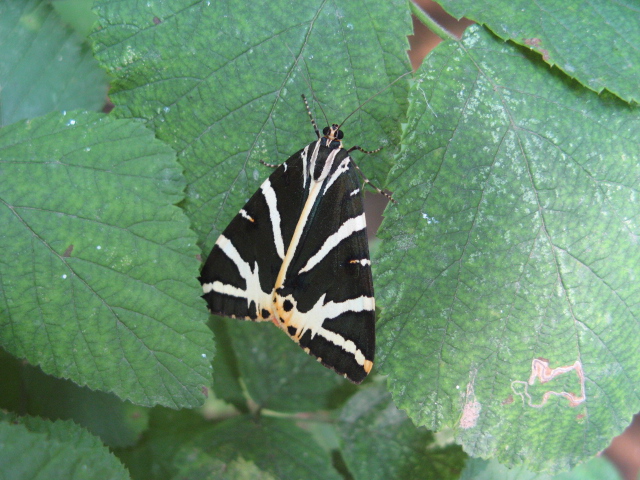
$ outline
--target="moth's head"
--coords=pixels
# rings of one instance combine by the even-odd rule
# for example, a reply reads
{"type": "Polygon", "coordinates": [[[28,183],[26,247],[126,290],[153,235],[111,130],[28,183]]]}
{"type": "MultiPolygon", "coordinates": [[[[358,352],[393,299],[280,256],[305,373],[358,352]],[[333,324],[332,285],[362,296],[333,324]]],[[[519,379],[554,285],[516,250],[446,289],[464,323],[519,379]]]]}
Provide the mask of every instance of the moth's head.
{"type": "Polygon", "coordinates": [[[323,135],[326,140],[325,145],[333,149],[341,148],[342,144],[341,140],[342,140],[344,136],[343,132],[339,129],[339,125],[333,123],[330,127],[328,126],[323,129],[323,135]]]}

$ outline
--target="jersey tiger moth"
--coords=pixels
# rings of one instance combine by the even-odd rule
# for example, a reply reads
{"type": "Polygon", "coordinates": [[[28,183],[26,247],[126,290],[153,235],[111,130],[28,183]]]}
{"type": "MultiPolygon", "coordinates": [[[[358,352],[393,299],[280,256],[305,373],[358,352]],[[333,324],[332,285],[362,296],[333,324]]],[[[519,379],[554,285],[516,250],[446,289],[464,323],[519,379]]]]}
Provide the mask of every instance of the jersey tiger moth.
{"type": "Polygon", "coordinates": [[[304,95],[304,101],[317,139],[292,155],[283,163],[269,176],[218,238],[202,269],[200,280],[210,313],[255,321],[271,321],[320,362],[355,383],[361,383],[372,369],[375,351],[375,304],[360,178],[369,183],[348,154],[355,150],[372,153],[355,146],[347,150],[342,145],[343,133],[337,124],[325,128],[321,136],[304,95]]]}

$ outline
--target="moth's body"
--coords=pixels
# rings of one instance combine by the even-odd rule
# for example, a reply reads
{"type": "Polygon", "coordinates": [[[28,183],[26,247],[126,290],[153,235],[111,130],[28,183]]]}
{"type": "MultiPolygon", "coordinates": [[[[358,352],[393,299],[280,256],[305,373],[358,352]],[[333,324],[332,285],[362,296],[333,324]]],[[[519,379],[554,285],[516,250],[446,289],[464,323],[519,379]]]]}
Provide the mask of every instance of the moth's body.
{"type": "Polygon", "coordinates": [[[375,306],[360,178],[348,151],[342,147],[342,133],[337,125],[324,129],[322,136],[293,155],[273,172],[220,236],[205,263],[201,278],[205,298],[212,313],[257,321],[271,321],[325,365],[359,384],[372,369],[375,349],[375,306]]]}

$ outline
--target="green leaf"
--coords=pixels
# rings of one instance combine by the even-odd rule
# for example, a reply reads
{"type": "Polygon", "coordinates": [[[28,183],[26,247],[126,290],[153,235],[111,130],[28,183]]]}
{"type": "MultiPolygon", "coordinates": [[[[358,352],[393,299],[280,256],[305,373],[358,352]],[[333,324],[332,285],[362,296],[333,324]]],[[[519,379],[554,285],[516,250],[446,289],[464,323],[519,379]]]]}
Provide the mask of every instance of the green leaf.
{"type": "Polygon", "coordinates": [[[639,303],[640,251],[637,247],[640,113],[609,94],[600,97],[550,71],[546,65],[519,49],[494,38],[481,28],[471,28],[461,42],[442,43],[426,60],[411,91],[409,119],[403,140],[405,147],[389,177],[398,203],[385,211],[376,287],[384,314],[378,322],[378,364],[389,376],[389,386],[397,405],[417,424],[436,430],[448,425],[457,427],[457,439],[470,455],[496,458],[509,467],[527,461],[531,470],[565,470],[606,447],[612,437],[622,432],[640,405],[634,379],[640,378],[640,316],[639,303]]]}
{"type": "Polygon", "coordinates": [[[162,404],[177,408],[202,404],[205,388],[210,385],[212,345],[211,335],[204,323],[206,318],[198,294],[196,240],[182,211],[172,204],[182,200],[184,181],[173,153],[138,122],[116,120],[99,114],[73,112],[67,115],[53,114],[0,129],[0,165],[3,177],[11,180],[0,184],[0,248],[3,252],[0,283],[0,344],[14,355],[41,366],[45,372],[96,389],[113,392],[121,398],[144,405],[162,404]]]}
{"type": "Polygon", "coordinates": [[[606,89],[629,102],[640,102],[637,86],[640,82],[640,64],[636,61],[640,39],[640,31],[637,27],[638,10],[636,4],[621,2],[598,2],[545,0],[533,2],[525,0],[511,1],[440,0],[439,2],[447,12],[457,18],[465,17],[485,25],[503,40],[511,40],[540,54],[549,65],[554,65],[589,88],[599,93],[606,89]]]}
{"type": "Polygon", "coordinates": [[[135,444],[148,425],[148,409],[121,401],[113,394],[90,390],[86,387],[80,387],[69,380],[59,379],[43,374],[39,368],[26,365],[22,371],[22,395],[27,405],[27,410],[30,415],[44,417],[51,419],[69,419],[82,426],[110,447],[123,447],[135,444]]]}
{"type": "Polygon", "coordinates": [[[194,445],[201,445],[202,449],[215,457],[227,462],[241,458],[252,461],[263,471],[280,478],[332,479],[340,477],[331,465],[331,459],[328,453],[324,452],[306,432],[297,427],[291,421],[263,417],[257,424],[249,416],[233,418],[194,438],[194,445]]]}
{"type": "Polygon", "coordinates": [[[122,465],[107,448],[102,445],[99,440],[71,421],[57,421],[52,423],[38,418],[12,418],[0,412],[0,462],[3,480],[18,480],[39,478],[68,480],[81,479],[126,479],[130,478],[122,465]]]}
{"type": "Polygon", "coordinates": [[[390,395],[382,385],[361,389],[342,409],[337,426],[342,438],[342,454],[346,463],[355,479],[415,479],[424,478],[457,479],[467,457],[458,446],[439,447],[435,444],[433,434],[424,428],[414,426],[405,413],[397,409],[393,403],[390,395]]]}
{"type": "MultiPolygon", "coordinates": [[[[372,95],[380,94],[350,117],[344,127],[347,145],[360,145],[364,148],[389,147],[366,161],[363,171],[377,184],[381,184],[391,164],[393,151],[400,137],[399,121],[406,107],[406,83],[399,83],[387,90],[381,91],[408,69],[406,35],[412,31],[406,0],[385,1],[361,0],[345,2],[285,2],[210,1],[195,3],[187,1],[140,3],[124,5],[116,0],[97,1],[101,29],[93,34],[97,58],[116,77],[111,94],[118,115],[146,119],[159,137],[175,148],[184,167],[188,185],[185,209],[208,252],[224,227],[271,171],[258,162],[281,163],[315,138],[300,94],[316,95],[331,122],[341,122],[372,95]]],[[[311,102],[315,115],[321,117],[317,103],[311,102]]]]}
{"type": "Polygon", "coordinates": [[[180,458],[176,462],[180,467],[175,475],[171,476],[176,480],[200,480],[204,478],[214,480],[278,480],[276,477],[262,470],[253,463],[245,460],[240,457],[229,462],[224,462],[216,458],[213,458],[201,452],[187,452],[180,458]]]}
{"type": "Polygon", "coordinates": [[[213,384],[213,390],[216,397],[232,405],[239,410],[248,413],[249,409],[247,403],[247,399],[240,381],[240,373],[238,367],[238,363],[229,333],[226,327],[225,321],[221,321],[219,317],[215,317],[211,316],[210,327],[214,333],[215,347],[216,354],[212,363],[214,373],[213,384]]]}
{"type": "Polygon", "coordinates": [[[209,432],[204,432],[194,439],[194,445],[198,445],[205,451],[226,462],[230,462],[241,458],[253,462],[263,471],[280,478],[298,478],[328,480],[341,478],[332,466],[329,454],[321,449],[309,435],[289,420],[262,417],[257,423],[248,416],[231,419],[220,424],[209,432]]]}
{"type": "Polygon", "coordinates": [[[0,408],[33,416],[37,416],[50,419],[69,419],[82,426],[98,437],[110,447],[134,445],[148,425],[148,409],[120,401],[115,395],[91,390],[85,387],[80,387],[68,380],[58,379],[45,374],[39,368],[23,363],[0,348],[0,408]]]}
{"type": "Polygon", "coordinates": [[[99,110],[105,102],[107,88],[106,77],[80,37],[64,26],[48,2],[33,0],[4,0],[0,5],[0,76],[2,83],[0,90],[0,126],[11,124],[21,119],[34,117],[56,110],[70,110],[74,109],[99,110]]]}
{"type": "Polygon", "coordinates": [[[569,472],[559,474],[553,477],[553,480],[600,480],[604,479],[611,480],[622,480],[622,477],[620,473],[616,468],[607,458],[601,456],[593,458],[569,472]]]}
{"type": "Polygon", "coordinates": [[[234,348],[241,380],[246,388],[249,398],[261,408],[282,412],[305,412],[330,408],[341,388],[351,390],[346,381],[308,355],[286,335],[272,325],[243,322],[231,319],[221,320],[225,322],[234,348]]]}
{"type": "Polygon", "coordinates": [[[154,478],[158,480],[176,478],[179,471],[183,478],[197,478],[204,471],[220,473],[209,478],[232,478],[219,471],[220,462],[226,465],[237,464],[234,468],[242,471],[259,469],[262,476],[280,478],[296,478],[329,480],[341,478],[333,467],[329,453],[323,450],[306,431],[298,427],[292,420],[263,417],[257,420],[247,416],[240,416],[214,424],[203,422],[201,418],[188,411],[173,412],[155,408],[151,428],[139,446],[122,452],[124,462],[130,468],[133,478],[154,478]]]}
{"type": "MultiPolygon", "coordinates": [[[[115,453],[128,469],[132,478],[138,480],[144,480],[148,479],[161,480],[174,478],[180,467],[176,459],[185,456],[184,452],[190,451],[194,460],[193,471],[198,471],[203,462],[200,458],[199,450],[192,449],[189,442],[196,435],[200,432],[210,430],[213,426],[192,410],[172,410],[162,407],[154,407],[150,413],[150,427],[138,444],[130,448],[116,450],[115,453]]],[[[183,475],[188,478],[187,472],[181,471],[183,475]]]]}
{"type": "Polygon", "coordinates": [[[93,29],[93,25],[97,22],[98,18],[96,14],[92,10],[93,4],[93,0],[56,0],[50,4],[60,16],[63,21],[71,26],[80,36],[87,37],[93,29]]]}
{"type": "Polygon", "coordinates": [[[479,459],[470,459],[461,475],[460,480],[492,480],[496,479],[505,480],[613,480],[621,480],[621,476],[613,465],[605,457],[596,457],[575,468],[571,471],[556,475],[540,474],[528,471],[522,467],[508,468],[500,464],[494,460],[490,461],[479,459]]]}

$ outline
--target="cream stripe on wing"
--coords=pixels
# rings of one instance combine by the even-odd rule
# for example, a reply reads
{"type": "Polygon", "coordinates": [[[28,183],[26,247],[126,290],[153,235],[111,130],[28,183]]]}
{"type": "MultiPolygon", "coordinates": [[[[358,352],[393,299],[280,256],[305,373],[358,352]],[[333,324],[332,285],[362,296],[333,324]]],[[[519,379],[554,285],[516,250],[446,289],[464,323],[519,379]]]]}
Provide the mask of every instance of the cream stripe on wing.
{"type": "Polygon", "coordinates": [[[269,214],[272,227],[273,235],[277,253],[280,258],[284,259],[285,254],[284,250],[284,246],[281,229],[281,218],[278,210],[277,199],[275,192],[268,179],[262,184],[261,189],[269,210],[269,214]]]}
{"type": "MultiPolygon", "coordinates": [[[[222,251],[236,266],[240,275],[245,281],[252,276],[253,273],[249,264],[243,260],[239,253],[231,241],[223,235],[220,235],[216,242],[216,244],[222,251]]],[[[203,286],[209,284],[204,284],[203,286]]]]}
{"type": "Polygon", "coordinates": [[[242,217],[251,222],[255,222],[255,220],[243,209],[241,209],[240,212],[239,212],[242,217]]]}
{"type": "Polygon", "coordinates": [[[278,289],[284,285],[286,273],[293,257],[298,247],[299,242],[311,211],[322,189],[322,182],[329,172],[337,154],[339,149],[332,150],[327,157],[322,171],[318,179],[313,178],[316,167],[321,142],[317,140],[312,154],[309,171],[310,184],[309,188],[309,192],[290,242],[287,247],[287,251],[276,280],[274,290],[278,289]]]}
{"type": "Polygon", "coordinates": [[[332,167],[333,162],[334,162],[336,157],[340,150],[341,149],[334,149],[328,155],[326,160],[322,171],[319,176],[316,180],[320,182],[324,181],[324,180],[328,175],[332,167]]]}
{"type": "Polygon", "coordinates": [[[318,334],[335,345],[340,347],[347,352],[353,354],[358,364],[365,365],[365,358],[360,349],[358,349],[354,342],[346,339],[341,335],[324,328],[325,321],[333,319],[346,312],[350,312],[375,311],[375,299],[372,297],[363,296],[339,302],[328,301],[325,305],[326,294],[323,294],[311,310],[302,314],[296,310],[294,319],[290,323],[301,330],[299,334],[301,337],[307,330],[311,330],[311,338],[318,334]]]}
{"type": "Polygon", "coordinates": [[[295,229],[285,257],[279,272],[274,290],[276,290],[284,285],[286,272],[297,247],[303,230],[308,218],[310,212],[321,189],[321,183],[311,180],[310,183],[309,195],[306,201],[295,229]]]}
{"type": "Polygon", "coordinates": [[[243,290],[234,286],[225,284],[219,281],[215,281],[212,283],[205,283],[203,286],[203,290],[205,294],[213,291],[217,293],[225,294],[231,296],[243,298],[246,297],[246,291],[243,290]]]}
{"type": "Polygon", "coordinates": [[[217,281],[202,284],[204,293],[214,292],[240,298],[246,299],[248,308],[254,301],[256,306],[256,312],[261,312],[263,308],[272,311],[273,309],[271,292],[264,292],[260,284],[258,263],[255,263],[253,271],[249,264],[242,259],[239,253],[231,241],[222,234],[215,243],[222,251],[235,265],[240,275],[246,281],[246,291],[237,287],[217,281]]]}
{"type": "Polygon", "coordinates": [[[321,248],[310,258],[306,264],[297,274],[300,274],[310,270],[318,264],[333,249],[341,242],[356,232],[366,229],[366,222],[364,213],[359,216],[351,218],[344,222],[336,232],[329,236],[321,248]]]}
{"type": "Polygon", "coordinates": [[[341,335],[331,331],[324,328],[317,332],[317,333],[324,338],[335,345],[339,346],[345,351],[352,354],[359,365],[363,367],[365,360],[364,354],[357,347],[353,341],[347,340],[341,335]]]}
{"type": "Polygon", "coordinates": [[[371,265],[371,261],[368,259],[356,259],[354,260],[350,260],[350,263],[354,264],[357,263],[364,267],[366,266],[370,266],[371,265]]]}
{"type": "Polygon", "coordinates": [[[307,178],[308,174],[307,172],[308,166],[308,155],[309,145],[307,145],[303,150],[301,156],[303,167],[303,189],[307,188],[306,187],[307,178]]]}
{"type": "Polygon", "coordinates": [[[311,160],[310,160],[308,176],[312,179],[315,171],[317,158],[319,153],[321,142],[316,140],[314,148],[311,154],[311,160]]]}
{"type": "Polygon", "coordinates": [[[341,163],[334,172],[326,183],[323,192],[323,196],[329,188],[337,179],[340,175],[348,171],[349,167],[350,159],[351,158],[347,157],[341,163]]]}

